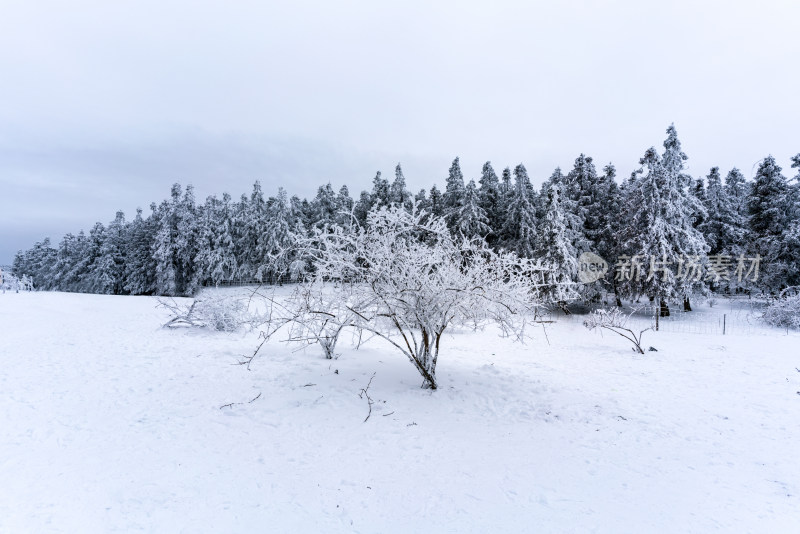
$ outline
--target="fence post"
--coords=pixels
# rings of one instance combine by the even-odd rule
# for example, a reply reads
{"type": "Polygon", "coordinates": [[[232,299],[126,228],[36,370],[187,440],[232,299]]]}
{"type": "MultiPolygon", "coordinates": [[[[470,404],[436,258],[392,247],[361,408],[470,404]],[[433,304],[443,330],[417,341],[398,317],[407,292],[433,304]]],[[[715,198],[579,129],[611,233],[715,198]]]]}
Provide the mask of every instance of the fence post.
{"type": "Polygon", "coordinates": [[[726,331],[726,314],[723,314],[723,335],[725,335],[726,331]]]}

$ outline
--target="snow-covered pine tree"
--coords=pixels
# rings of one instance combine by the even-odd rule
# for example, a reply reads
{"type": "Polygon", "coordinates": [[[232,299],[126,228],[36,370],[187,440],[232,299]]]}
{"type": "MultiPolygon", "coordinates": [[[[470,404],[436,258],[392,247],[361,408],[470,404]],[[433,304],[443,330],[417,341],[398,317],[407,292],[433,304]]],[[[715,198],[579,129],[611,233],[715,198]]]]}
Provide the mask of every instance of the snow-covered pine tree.
{"type": "Polygon", "coordinates": [[[52,248],[50,238],[48,237],[34,244],[32,248],[25,251],[19,251],[15,256],[12,266],[12,271],[16,277],[22,279],[24,276],[30,278],[35,289],[47,290],[52,288],[52,275],[57,259],[57,250],[52,248]]]}
{"type": "Polygon", "coordinates": [[[707,177],[707,185],[704,192],[704,199],[707,214],[700,227],[704,235],[709,248],[709,255],[718,255],[722,254],[737,255],[743,251],[745,232],[745,221],[741,216],[738,208],[728,195],[727,189],[723,186],[719,167],[713,167],[707,177]]]}
{"type": "Polygon", "coordinates": [[[300,232],[305,235],[309,235],[313,233],[314,219],[314,212],[310,203],[305,198],[301,199],[298,195],[294,195],[290,198],[291,212],[293,216],[292,225],[296,232],[300,232]]]}
{"type": "Polygon", "coordinates": [[[791,199],[790,188],[787,178],[781,174],[782,169],[771,155],[762,160],[757,171],[748,202],[750,239],[750,254],[760,256],[760,273],[755,285],[764,291],[775,293],[788,285],[792,274],[797,268],[791,264],[792,258],[786,246],[786,231],[790,223],[791,199]]]}
{"type": "Polygon", "coordinates": [[[557,180],[548,180],[544,185],[540,196],[543,213],[538,225],[538,240],[536,250],[537,259],[546,269],[544,273],[544,294],[547,301],[558,304],[565,312],[567,302],[577,296],[576,289],[578,266],[578,253],[573,243],[575,239],[575,228],[578,224],[578,218],[576,214],[565,211],[561,191],[562,184],[557,180]]]}
{"type": "Polygon", "coordinates": [[[372,208],[373,203],[371,194],[366,191],[362,191],[358,200],[355,204],[353,212],[355,218],[358,224],[363,227],[367,224],[367,217],[372,208]]]}
{"type": "Polygon", "coordinates": [[[207,197],[200,221],[198,254],[195,261],[200,280],[205,284],[211,284],[215,286],[233,279],[237,270],[235,242],[232,232],[232,211],[231,198],[228,193],[224,193],[221,201],[214,196],[207,197]]]}
{"type": "Polygon", "coordinates": [[[511,196],[514,192],[514,185],[512,182],[512,172],[510,167],[505,167],[502,172],[502,178],[501,176],[500,186],[501,198],[507,203],[511,196]]]}
{"type": "Polygon", "coordinates": [[[423,211],[429,214],[431,213],[431,208],[430,201],[427,195],[427,191],[423,188],[416,194],[414,198],[414,202],[416,210],[412,215],[416,215],[423,211]]]}
{"type": "Polygon", "coordinates": [[[242,196],[240,203],[240,208],[237,212],[238,220],[234,223],[237,253],[236,258],[237,269],[235,277],[241,280],[261,280],[258,275],[260,267],[265,263],[268,253],[267,248],[264,244],[268,223],[268,206],[260,182],[255,180],[250,198],[242,196]]]}
{"type": "Polygon", "coordinates": [[[391,202],[390,185],[387,179],[382,178],[381,172],[377,171],[376,175],[373,180],[373,187],[371,195],[371,204],[370,209],[382,206],[389,206],[391,202]]]}
{"type": "Polygon", "coordinates": [[[354,202],[346,185],[343,185],[338,192],[335,203],[335,210],[334,223],[340,226],[345,227],[351,224],[353,215],[354,202]]]}
{"type": "Polygon", "coordinates": [[[97,264],[102,262],[102,248],[106,238],[106,228],[101,222],[97,222],[89,232],[88,238],[87,259],[85,266],[83,270],[84,274],[81,279],[81,291],[91,293],[97,292],[103,285],[101,281],[97,280],[97,275],[102,273],[97,264]]]}
{"type": "Polygon", "coordinates": [[[163,202],[159,208],[159,219],[160,226],[154,244],[154,255],[156,263],[156,293],[169,296],[190,295],[195,291],[197,282],[193,263],[196,252],[196,226],[193,188],[189,185],[181,198],[181,186],[177,183],[172,186],[171,202],[163,202]]]}
{"type": "MultiPolygon", "coordinates": [[[[564,213],[572,246],[576,253],[576,262],[578,256],[585,252],[596,252],[593,240],[601,230],[599,219],[589,217],[589,208],[600,204],[599,180],[592,158],[582,153],[575,160],[573,168],[563,179],[558,178],[563,184],[559,189],[560,194],[559,202],[564,213]]],[[[583,299],[589,301],[597,300],[600,296],[602,289],[602,282],[598,281],[594,283],[584,285],[579,289],[583,299]]]]}
{"type": "Polygon", "coordinates": [[[592,158],[582,153],[575,160],[573,168],[565,178],[562,194],[563,199],[571,201],[572,205],[570,208],[577,217],[581,225],[585,227],[585,233],[594,233],[597,229],[597,221],[587,221],[587,212],[589,207],[596,204],[598,200],[598,183],[599,179],[592,158]]]}
{"type": "Polygon", "coordinates": [[[616,252],[616,235],[620,226],[621,194],[620,189],[616,182],[616,168],[610,163],[603,168],[603,173],[598,178],[595,195],[595,202],[588,206],[586,212],[586,221],[585,225],[587,237],[590,241],[592,249],[605,260],[613,263],[616,252]]]}
{"type": "Polygon", "coordinates": [[[126,225],[123,211],[118,211],[114,220],[105,228],[99,252],[92,265],[90,275],[91,283],[88,289],[91,293],[104,294],[122,294],[124,290],[124,266],[126,261],[127,245],[126,225]]]}
{"type": "Polygon", "coordinates": [[[430,188],[429,199],[430,213],[435,217],[443,217],[444,213],[444,204],[443,195],[435,184],[430,188]]]}
{"type": "Polygon", "coordinates": [[[749,231],[748,225],[749,215],[748,204],[752,183],[748,182],[739,169],[734,167],[726,176],[724,188],[727,196],[732,204],[737,210],[737,218],[743,222],[745,233],[744,239],[745,243],[749,241],[748,235],[749,231]]]}
{"type": "Polygon", "coordinates": [[[57,249],[56,261],[53,270],[52,282],[54,289],[61,291],[77,291],[78,278],[73,275],[73,270],[75,266],[80,260],[77,248],[77,239],[75,235],[71,233],[67,233],[62,239],[57,249]]]}
{"type": "Polygon", "coordinates": [[[506,217],[502,233],[504,238],[503,248],[516,252],[520,257],[533,258],[536,248],[536,223],[535,202],[533,190],[526,168],[521,163],[514,169],[515,184],[512,192],[509,196],[506,213],[506,217]]]}
{"type": "Polygon", "coordinates": [[[504,208],[505,206],[502,195],[500,181],[492,166],[490,161],[486,161],[482,168],[481,178],[479,179],[480,187],[478,191],[479,206],[484,210],[489,228],[489,232],[486,237],[487,241],[490,246],[496,246],[505,220],[504,208]]]}
{"type": "Polygon", "coordinates": [[[791,158],[792,162],[791,167],[797,169],[797,175],[793,178],[794,182],[791,186],[790,194],[791,202],[789,213],[789,225],[787,229],[784,244],[785,249],[784,253],[787,257],[790,270],[787,274],[787,285],[800,285],[800,251],[800,152],[791,158]]]}
{"type": "Polygon", "coordinates": [[[336,217],[337,207],[337,198],[329,181],[326,185],[319,187],[315,198],[312,202],[313,219],[309,228],[323,228],[333,223],[336,217]]]}
{"type": "Polygon", "coordinates": [[[125,291],[134,295],[151,294],[155,291],[156,271],[156,264],[153,254],[153,247],[159,224],[157,220],[157,204],[151,203],[151,215],[146,219],[142,219],[142,210],[138,207],[136,215],[129,228],[128,248],[124,270],[125,281],[124,286],[125,291]]]}
{"type": "Polygon", "coordinates": [[[73,282],[73,287],[72,291],[79,292],[88,292],[88,280],[93,259],[92,243],[88,235],[82,230],[76,236],[74,247],[76,260],[71,271],[68,276],[73,282]]]}
{"type": "Polygon", "coordinates": [[[686,299],[698,282],[693,273],[691,277],[678,272],[679,267],[685,267],[688,260],[702,258],[707,248],[703,236],[693,225],[693,216],[697,211],[696,199],[688,190],[688,178],[682,171],[686,156],[682,151],[674,126],[667,129],[668,136],[664,143],[665,152],[662,158],[653,147],[648,149],[640,162],[644,167],[639,178],[632,176],[633,182],[626,185],[629,190],[625,200],[628,206],[626,226],[622,233],[622,247],[630,256],[640,259],[644,273],[629,272],[630,276],[619,283],[623,293],[633,298],[644,294],[661,307],[660,316],[669,315],[667,301],[679,299],[686,299]]]}
{"type": "Polygon", "coordinates": [[[293,260],[291,248],[294,233],[306,234],[300,226],[302,224],[284,188],[279,188],[277,196],[270,201],[267,228],[265,235],[265,250],[267,254],[261,267],[260,278],[273,281],[280,280],[289,273],[289,267],[293,260]]]}
{"type": "Polygon", "coordinates": [[[750,192],[750,185],[739,169],[734,167],[730,170],[725,179],[725,188],[727,196],[730,198],[732,203],[740,207],[740,212],[743,216],[747,214],[747,202],[750,192]]]}
{"type": "Polygon", "coordinates": [[[476,185],[474,180],[470,180],[465,189],[465,193],[463,205],[458,216],[458,221],[457,232],[465,237],[470,238],[479,237],[484,238],[490,231],[488,220],[485,210],[480,206],[478,192],[476,185]]]}
{"type": "Polygon", "coordinates": [[[411,210],[411,194],[406,187],[406,183],[400,163],[397,163],[395,170],[395,178],[390,187],[389,197],[391,205],[397,206],[401,206],[408,210],[411,210]]]}
{"type": "Polygon", "coordinates": [[[194,265],[194,259],[197,254],[197,208],[195,203],[194,188],[190,183],[185,189],[183,197],[179,205],[177,216],[177,233],[176,247],[178,271],[179,276],[177,281],[180,294],[187,295],[193,295],[199,287],[198,277],[194,265]]]}
{"type": "Polygon", "coordinates": [[[706,189],[702,176],[696,179],[689,176],[689,191],[696,199],[699,205],[703,206],[704,209],[697,212],[693,216],[695,228],[700,228],[705,221],[707,214],[705,208],[707,204],[706,193],[706,189]]]}
{"type": "MultiPolygon", "coordinates": [[[[620,254],[617,240],[622,223],[621,213],[622,209],[622,193],[615,179],[617,169],[610,163],[603,168],[603,173],[598,176],[593,196],[593,202],[586,207],[584,227],[585,235],[589,242],[590,250],[597,254],[607,262],[612,267],[616,259],[620,254]]],[[[618,300],[615,282],[614,270],[610,268],[603,279],[598,281],[597,286],[604,286],[613,290],[618,300]]],[[[601,287],[596,287],[598,295],[601,287]]]]}
{"type": "Polygon", "coordinates": [[[161,295],[174,296],[179,294],[176,282],[176,275],[175,242],[177,235],[177,222],[175,214],[175,206],[179,201],[181,190],[179,183],[172,186],[172,193],[173,203],[163,201],[159,207],[159,228],[153,246],[153,254],[156,264],[156,276],[155,293],[161,295]]]}
{"type": "MultiPolygon", "coordinates": [[[[688,158],[682,150],[674,124],[667,129],[667,138],[664,143],[665,150],[662,159],[667,174],[677,176],[678,187],[674,188],[675,195],[673,199],[677,204],[686,203],[691,212],[690,222],[695,231],[687,234],[685,242],[689,251],[696,250],[695,254],[688,253],[684,254],[684,260],[690,261],[695,257],[701,258],[709,249],[702,234],[697,228],[697,221],[705,218],[707,214],[701,198],[697,196],[703,192],[702,185],[692,188],[692,177],[684,172],[684,163],[688,158]]],[[[692,277],[685,276],[680,279],[680,289],[683,294],[683,301],[684,311],[691,311],[690,297],[692,293],[700,291],[707,292],[709,283],[701,275],[697,280],[692,277]]],[[[683,267],[679,265],[679,270],[683,267]]]]}
{"type": "Polygon", "coordinates": [[[444,217],[449,229],[453,232],[456,232],[458,228],[458,219],[464,204],[465,188],[463,174],[460,168],[460,162],[458,156],[453,161],[449,170],[445,191],[443,195],[443,209],[444,217]]]}

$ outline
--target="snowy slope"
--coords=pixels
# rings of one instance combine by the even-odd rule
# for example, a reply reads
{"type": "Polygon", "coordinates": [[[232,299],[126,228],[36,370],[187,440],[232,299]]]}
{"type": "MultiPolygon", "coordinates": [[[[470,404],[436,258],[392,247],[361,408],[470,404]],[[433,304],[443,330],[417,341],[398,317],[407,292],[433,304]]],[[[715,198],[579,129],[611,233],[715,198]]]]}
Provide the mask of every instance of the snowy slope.
{"type": "Polygon", "coordinates": [[[280,343],[270,343],[249,371],[235,363],[255,346],[257,335],[160,329],[165,317],[152,298],[45,293],[6,293],[0,303],[0,532],[770,532],[797,532],[800,521],[800,335],[761,327],[754,336],[645,333],[645,343],[659,350],[636,356],[621,338],[588,332],[577,319],[558,322],[525,346],[498,339],[491,333],[457,332],[446,339],[438,371],[442,388],[435,392],[420,390],[420,376],[402,356],[373,341],[356,352],[345,339],[339,360],[324,360],[318,348],[297,351],[280,343]],[[357,395],[375,373],[368,394],[376,401],[369,421],[367,400],[357,395]]]}

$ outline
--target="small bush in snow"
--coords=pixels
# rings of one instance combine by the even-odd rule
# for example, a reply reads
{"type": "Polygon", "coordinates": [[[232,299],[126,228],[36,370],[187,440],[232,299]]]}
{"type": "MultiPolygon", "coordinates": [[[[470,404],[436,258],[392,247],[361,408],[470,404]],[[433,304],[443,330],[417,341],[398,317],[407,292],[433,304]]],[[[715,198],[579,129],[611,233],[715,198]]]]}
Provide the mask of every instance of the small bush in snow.
{"type": "Polygon", "coordinates": [[[785,290],[780,297],[770,304],[765,311],[762,318],[766,323],[775,326],[786,328],[800,329],[800,294],[796,294],[787,296],[789,292],[785,290]]]}
{"type": "Polygon", "coordinates": [[[249,312],[244,302],[239,298],[213,295],[198,297],[189,304],[179,304],[173,299],[159,299],[159,305],[169,310],[173,317],[163,326],[172,328],[177,327],[194,327],[209,328],[217,331],[232,332],[246,326],[253,326],[258,322],[258,318],[249,312]]]}
{"type": "Polygon", "coordinates": [[[593,330],[597,328],[609,330],[621,336],[631,342],[634,346],[634,350],[640,354],[644,354],[641,344],[643,333],[652,328],[647,328],[639,332],[638,335],[631,329],[627,327],[627,321],[629,317],[617,308],[599,309],[592,312],[584,322],[584,324],[588,329],[593,330]]]}

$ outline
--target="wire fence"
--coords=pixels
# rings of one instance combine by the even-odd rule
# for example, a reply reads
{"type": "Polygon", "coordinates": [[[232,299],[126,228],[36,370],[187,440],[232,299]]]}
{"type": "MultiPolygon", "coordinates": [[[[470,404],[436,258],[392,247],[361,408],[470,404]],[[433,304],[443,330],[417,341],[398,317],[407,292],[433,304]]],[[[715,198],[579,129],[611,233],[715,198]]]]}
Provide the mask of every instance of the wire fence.
{"type": "MultiPolygon", "coordinates": [[[[731,298],[718,298],[692,304],[692,311],[685,311],[682,305],[669,305],[669,316],[658,318],[658,331],[679,334],[730,335],[772,335],[775,329],[766,325],[760,318],[767,303],[762,300],[743,297],[733,297],[731,298]]],[[[625,303],[622,310],[630,314],[627,323],[632,330],[655,329],[656,323],[656,316],[661,310],[659,306],[648,304],[625,303]]],[[[576,313],[566,314],[560,310],[550,312],[548,319],[559,321],[583,321],[592,308],[576,308],[576,313]]]]}
{"type": "Polygon", "coordinates": [[[293,279],[291,275],[285,273],[285,275],[265,277],[262,281],[254,278],[237,278],[215,282],[207,282],[203,283],[203,287],[228,287],[251,286],[257,286],[261,285],[266,286],[279,286],[296,283],[297,279],[293,279]]]}

